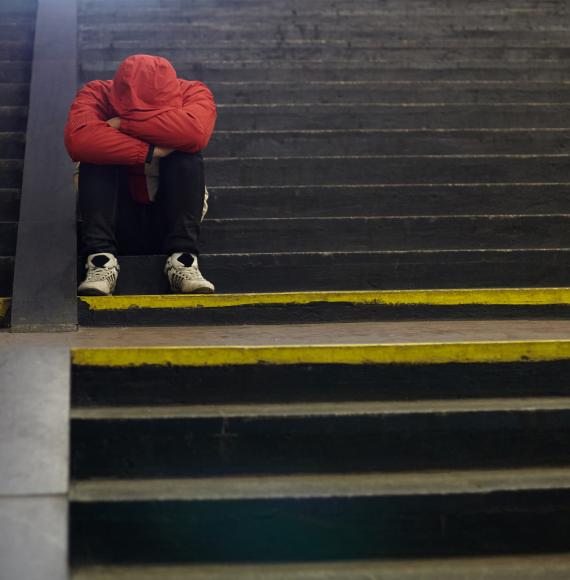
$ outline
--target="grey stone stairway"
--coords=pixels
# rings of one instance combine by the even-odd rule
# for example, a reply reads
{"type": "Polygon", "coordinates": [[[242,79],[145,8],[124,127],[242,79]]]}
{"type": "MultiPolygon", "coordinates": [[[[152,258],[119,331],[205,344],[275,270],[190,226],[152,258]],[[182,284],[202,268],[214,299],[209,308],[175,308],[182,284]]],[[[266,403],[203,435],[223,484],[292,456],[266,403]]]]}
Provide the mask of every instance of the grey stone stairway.
{"type": "Polygon", "coordinates": [[[24,155],[28,100],[36,9],[37,0],[3,0],[0,6],[0,297],[11,296],[19,207],[20,193],[24,155]]]}
{"type": "MultiPolygon", "coordinates": [[[[132,53],[158,54],[171,60],[181,77],[206,81],[217,99],[219,116],[215,135],[205,153],[207,180],[212,195],[211,210],[203,228],[203,269],[222,292],[262,292],[297,290],[343,290],[517,286],[565,286],[570,282],[568,267],[570,191],[568,141],[570,134],[569,9],[563,1],[450,2],[443,0],[329,0],[272,2],[227,0],[185,2],[180,0],[121,0],[112,3],[80,0],[80,81],[111,78],[120,60],[132,53]]],[[[118,291],[124,294],[166,293],[162,256],[125,256],[118,291]]]]}
{"type": "MultiPolygon", "coordinates": [[[[318,364],[311,346],[283,355],[278,347],[245,350],[185,349],[108,349],[75,357],[72,386],[70,548],[74,579],[182,578],[259,580],[361,579],[388,580],[458,578],[466,579],[565,578],[570,572],[570,498],[568,454],[570,408],[568,404],[570,360],[513,362],[375,363],[374,347],[368,347],[358,363],[348,346],[328,347],[318,364]],[[347,355],[351,363],[334,362],[347,355]]],[[[480,343],[451,346],[472,356],[482,353],[480,343]]],[[[500,346],[487,352],[499,361],[506,351],[500,346]]],[[[439,345],[422,349],[431,359],[439,345]]],[[[405,345],[392,353],[414,350],[405,345]]]]}

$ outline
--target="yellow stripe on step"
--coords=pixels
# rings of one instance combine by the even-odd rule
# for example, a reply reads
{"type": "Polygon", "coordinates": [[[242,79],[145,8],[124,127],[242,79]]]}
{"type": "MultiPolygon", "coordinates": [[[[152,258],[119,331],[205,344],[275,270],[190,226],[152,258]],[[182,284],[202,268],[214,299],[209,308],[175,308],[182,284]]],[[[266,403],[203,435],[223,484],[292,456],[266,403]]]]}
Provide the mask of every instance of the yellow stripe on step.
{"type": "Polygon", "coordinates": [[[408,364],[481,363],[529,361],[546,361],[570,359],[570,341],[548,340],[544,341],[511,341],[436,343],[413,343],[357,345],[280,346],[180,347],[100,348],[72,348],[72,364],[80,366],[117,367],[155,365],[166,366],[209,366],[271,364],[369,364],[391,363],[408,364]]]}
{"type": "Polygon", "coordinates": [[[570,288],[494,288],[490,289],[414,290],[309,292],[267,293],[202,295],[140,295],[97,297],[79,297],[80,301],[88,305],[91,311],[101,311],[135,309],[219,308],[236,307],[250,305],[301,305],[315,303],[329,303],[372,304],[392,306],[418,305],[433,306],[488,305],[511,305],[516,306],[559,305],[570,304],[570,288]]]}
{"type": "Polygon", "coordinates": [[[6,317],[11,303],[11,299],[7,297],[0,297],[0,321],[4,320],[6,317]]]}

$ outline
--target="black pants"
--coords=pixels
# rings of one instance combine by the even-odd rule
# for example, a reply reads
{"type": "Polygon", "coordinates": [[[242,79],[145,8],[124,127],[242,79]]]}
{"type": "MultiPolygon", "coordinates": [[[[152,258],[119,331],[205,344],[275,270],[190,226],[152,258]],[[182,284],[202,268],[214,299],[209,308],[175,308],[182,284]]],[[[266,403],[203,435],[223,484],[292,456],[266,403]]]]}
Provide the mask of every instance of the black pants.
{"type": "Polygon", "coordinates": [[[158,193],[154,202],[150,204],[142,204],[133,200],[128,189],[127,166],[81,163],[79,174],[79,204],[82,220],[82,253],[86,255],[103,252],[115,254],[147,254],[185,252],[199,255],[198,244],[205,186],[203,161],[201,153],[191,154],[175,151],[160,161],[160,176],[158,193]]]}

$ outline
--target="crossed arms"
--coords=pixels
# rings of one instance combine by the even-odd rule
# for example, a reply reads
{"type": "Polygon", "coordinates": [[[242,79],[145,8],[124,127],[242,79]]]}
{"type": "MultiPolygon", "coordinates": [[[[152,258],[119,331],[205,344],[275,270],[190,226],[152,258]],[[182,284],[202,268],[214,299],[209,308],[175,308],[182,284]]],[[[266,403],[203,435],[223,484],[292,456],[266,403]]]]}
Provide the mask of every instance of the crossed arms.
{"type": "Polygon", "coordinates": [[[187,81],[183,90],[183,109],[168,108],[151,118],[143,121],[116,118],[109,119],[104,100],[104,81],[90,81],[79,91],[71,107],[64,133],[65,145],[73,161],[78,161],[97,164],[110,164],[131,165],[144,163],[151,145],[158,146],[154,156],[166,155],[169,150],[178,150],[190,153],[198,152],[206,146],[211,136],[216,118],[216,109],[212,94],[205,85],[197,81],[187,81]]]}

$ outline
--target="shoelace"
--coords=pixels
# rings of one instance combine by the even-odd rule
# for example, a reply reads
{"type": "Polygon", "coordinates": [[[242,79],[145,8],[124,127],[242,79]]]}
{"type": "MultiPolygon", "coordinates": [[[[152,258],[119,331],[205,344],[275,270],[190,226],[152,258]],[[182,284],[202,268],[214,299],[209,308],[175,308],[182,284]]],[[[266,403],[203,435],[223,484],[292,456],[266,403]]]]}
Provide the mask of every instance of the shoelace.
{"type": "Polygon", "coordinates": [[[178,281],[183,280],[194,280],[203,278],[199,270],[196,266],[192,266],[188,267],[183,267],[181,268],[171,267],[170,272],[173,277],[178,281]]]}
{"type": "Polygon", "coordinates": [[[202,278],[201,274],[196,269],[192,268],[186,268],[182,269],[178,269],[174,270],[173,275],[179,280],[193,280],[202,278]]]}
{"type": "Polygon", "coordinates": [[[116,274],[114,268],[89,268],[87,274],[87,281],[101,281],[106,280],[110,278],[114,278],[116,274]]]}

